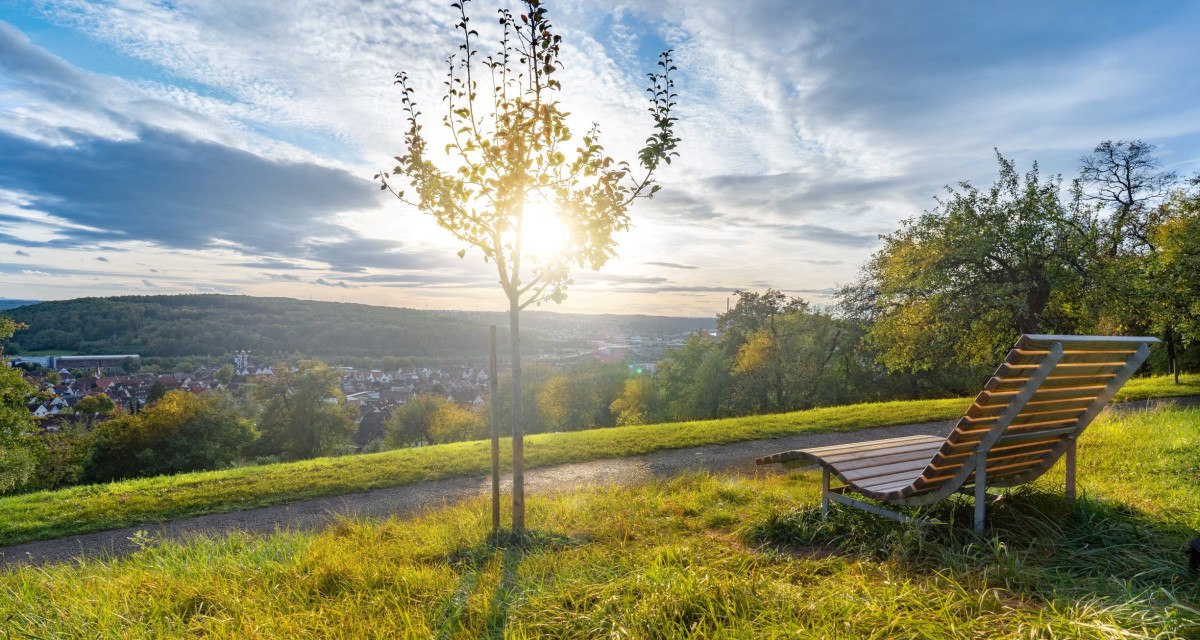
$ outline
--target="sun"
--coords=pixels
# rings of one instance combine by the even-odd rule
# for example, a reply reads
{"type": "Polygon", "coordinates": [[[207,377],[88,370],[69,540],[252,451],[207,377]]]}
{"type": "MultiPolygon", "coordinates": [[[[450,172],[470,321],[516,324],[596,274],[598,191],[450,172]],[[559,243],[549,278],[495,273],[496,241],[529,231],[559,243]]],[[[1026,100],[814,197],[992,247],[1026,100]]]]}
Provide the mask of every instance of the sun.
{"type": "Polygon", "coordinates": [[[557,255],[566,250],[570,241],[570,231],[557,214],[553,206],[546,202],[536,200],[525,203],[524,222],[522,232],[522,248],[525,253],[539,259],[546,259],[557,255]]]}

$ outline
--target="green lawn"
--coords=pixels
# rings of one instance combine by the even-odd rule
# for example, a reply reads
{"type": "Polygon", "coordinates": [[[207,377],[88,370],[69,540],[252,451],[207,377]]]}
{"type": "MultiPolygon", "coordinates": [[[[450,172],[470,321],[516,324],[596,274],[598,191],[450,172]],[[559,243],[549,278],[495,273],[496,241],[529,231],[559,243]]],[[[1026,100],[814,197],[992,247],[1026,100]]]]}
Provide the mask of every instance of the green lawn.
{"type": "Polygon", "coordinates": [[[488,543],[489,504],[482,498],[409,520],[344,521],[320,534],[237,535],[182,543],[148,544],[132,557],[41,568],[20,568],[0,575],[0,637],[41,638],[281,637],[512,638],[1172,638],[1200,636],[1200,581],[1186,573],[1185,542],[1200,525],[1200,409],[1108,412],[1080,441],[1080,502],[1072,510],[1061,500],[1061,475],[1051,475],[1030,488],[1014,492],[991,507],[987,539],[977,540],[969,532],[970,500],[965,497],[933,508],[938,518],[958,523],[919,530],[853,510],[837,508],[827,522],[819,518],[817,473],[749,479],[697,474],[631,488],[600,488],[531,500],[529,519],[539,529],[526,545],[488,543]]]}
{"type": "MultiPolygon", "coordinates": [[[[490,468],[490,445],[485,440],[361,455],[142,479],[0,498],[0,545],[106,529],[211,512],[230,511],[281,503],[298,499],[349,493],[427,480],[487,473],[490,468]]],[[[834,431],[952,419],[962,414],[969,401],[962,398],[905,402],[872,403],[732,419],[636,426],[530,436],[526,438],[526,458],[528,467],[637,455],[659,450],[769,438],[815,431],[834,431]]],[[[1176,386],[1164,377],[1130,381],[1118,399],[1200,395],[1200,375],[1191,375],[1176,386]]]]}
{"type": "Polygon", "coordinates": [[[32,351],[24,351],[20,354],[15,355],[32,356],[66,356],[79,355],[78,351],[62,350],[36,350],[32,351]]]}

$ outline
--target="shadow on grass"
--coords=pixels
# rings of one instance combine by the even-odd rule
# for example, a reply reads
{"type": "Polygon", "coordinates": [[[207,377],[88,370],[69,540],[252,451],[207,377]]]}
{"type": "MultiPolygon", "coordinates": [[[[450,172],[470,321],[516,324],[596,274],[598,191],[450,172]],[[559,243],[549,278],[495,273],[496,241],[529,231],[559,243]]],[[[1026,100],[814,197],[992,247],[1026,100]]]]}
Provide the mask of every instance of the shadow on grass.
{"type": "Polygon", "coordinates": [[[491,596],[484,620],[483,639],[503,638],[511,609],[519,597],[518,570],[524,558],[534,553],[552,552],[582,543],[565,535],[528,529],[522,536],[506,530],[489,535],[487,539],[475,546],[459,549],[447,555],[445,561],[460,573],[459,584],[443,606],[438,618],[438,639],[449,639],[464,628],[464,614],[468,611],[468,600],[478,587],[481,576],[499,559],[499,579],[491,596]]]}
{"type": "Polygon", "coordinates": [[[988,588],[1002,588],[1047,602],[1070,604],[1095,601],[1106,605],[1169,608],[1169,615],[1200,632],[1200,579],[1187,571],[1186,541],[1195,534],[1180,525],[1165,522],[1122,504],[1084,497],[1071,507],[1058,492],[1022,486],[988,504],[988,528],[984,538],[976,538],[971,531],[973,500],[961,495],[924,509],[906,511],[942,522],[921,528],[899,523],[852,508],[834,505],[827,520],[815,506],[788,513],[774,513],[745,530],[746,539],[766,550],[790,555],[795,549],[866,560],[891,562],[914,573],[945,576],[957,581],[982,581],[988,588]]]}

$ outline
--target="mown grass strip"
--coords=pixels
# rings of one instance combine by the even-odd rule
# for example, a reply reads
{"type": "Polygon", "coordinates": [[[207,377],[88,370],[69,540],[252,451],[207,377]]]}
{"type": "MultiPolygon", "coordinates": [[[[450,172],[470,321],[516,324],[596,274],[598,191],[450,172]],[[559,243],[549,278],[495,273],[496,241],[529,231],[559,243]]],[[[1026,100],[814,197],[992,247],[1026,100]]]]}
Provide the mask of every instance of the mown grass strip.
{"type": "MultiPolygon", "coordinates": [[[[234,511],[283,503],[299,499],[345,494],[436,479],[483,474],[490,468],[490,447],[484,440],[368,454],[131,480],[0,498],[0,546],[207,513],[234,511]]],[[[969,399],[947,399],[869,403],[739,418],[632,426],[529,436],[525,439],[527,468],[637,455],[661,450],[771,438],[810,432],[847,430],[954,419],[964,412],[969,399]]],[[[1191,375],[1175,386],[1167,377],[1132,380],[1118,397],[1118,401],[1160,397],[1200,395],[1200,375],[1191,375]]]]}

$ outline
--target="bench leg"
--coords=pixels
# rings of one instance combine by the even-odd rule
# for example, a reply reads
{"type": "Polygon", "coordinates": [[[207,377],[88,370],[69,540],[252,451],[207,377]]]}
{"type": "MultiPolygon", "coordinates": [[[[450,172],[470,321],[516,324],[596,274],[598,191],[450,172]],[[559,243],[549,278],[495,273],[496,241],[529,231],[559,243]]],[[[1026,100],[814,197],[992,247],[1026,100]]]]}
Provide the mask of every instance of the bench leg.
{"type": "Polygon", "coordinates": [[[823,519],[828,516],[830,504],[830,489],[831,475],[830,471],[827,467],[822,469],[822,497],[821,510],[823,519]]]}
{"type": "Polygon", "coordinates": [[[1076,458],[1077,442],[1075,438],[1071,438],[1069,446],[1065,453],[1065,466],[1066,476],[1065,497],[1069,505],[1073,506],[1076,500],[1076,458]]]}
{"type": "Polygon", "coordinates": [[[976,467],[974,483],[975,492],[974,503],[974,531],[976,536],[982,537],[984,533],[985,519],[986,495],[986,456],[981,456],[976,463],[976,467]]]}

